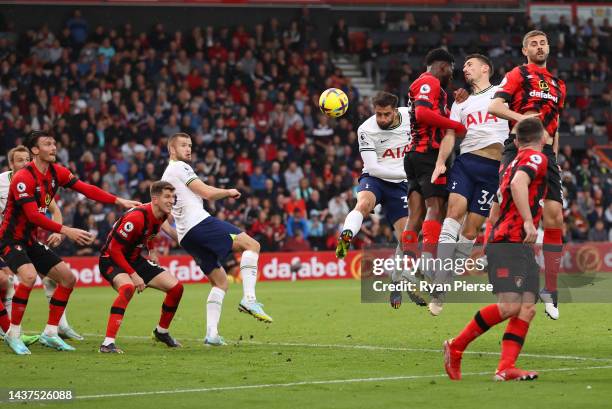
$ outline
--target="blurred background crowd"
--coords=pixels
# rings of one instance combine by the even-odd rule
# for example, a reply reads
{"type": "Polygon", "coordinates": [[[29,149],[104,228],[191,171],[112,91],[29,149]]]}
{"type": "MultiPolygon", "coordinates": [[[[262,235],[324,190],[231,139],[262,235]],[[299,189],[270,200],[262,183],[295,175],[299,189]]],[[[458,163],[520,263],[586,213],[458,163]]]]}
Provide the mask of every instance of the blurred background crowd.
{"type": "MultiPolygon", "coordinates": [[[[351,31],[343,19],[339,19],[324,42],[312,34],[321,30],[305,8],[286,26],[274,18],[248,26],[196,26],[177,31],[167,30],[161,22],[153,25],[149,31],[139,32],[130,25],[91,25],[78,9],[71,12],[60,31],[44,25],[19,32],[11,22],[0,18],[0,163],[3,170],[8,169],[5,153],[33,129],[47,129],[58,139],[58,159],[82,179],[124,197],[149,201],[148,186],[161,177],[167,163],[166,137],[180,131],[193,135],[193,168],[207,184],[236,188],[243,192],[243,198],[206,204],[213,215],[238,225],[262,243],[262,251],[334,250],[340,225],[355,202],[356,188],[362,165],[356,143],[356,129],[373,113],[370,101],[332,61],[331,55],[345,55],[359,61],[363,74],[381,88],[398,94],[404,102],[409,84],[424,70],[422,58],[429,48],[443,46],[457,56],[454,88],[463,86],[461,70],[463,56],[475,50],[490,55],[496,66],[495,85],[512,66],[522,63],[519,40],[524,32],[535,27],[551,33],[551,71],[568,82],[568,98],[560,127],[566,222],[566,241],[612,241],[612,179],[609,166],[601,162],[591,146],[611,139],[609,58],[610,28],[608,21],[597,27],[591,20],[580,26],[564,19],[555,24],[510,16],[503,23],[487,21],[486,15],[456,13],[449,18],[429,13],[379,13],[376,23],[359,32],[351,31]],[[349,112],[339,120],[330,120],[317,110],[317,95],[327,87],[343,88],[349,97],[349,112]]],[[[118,215],[116,209],[82,200],[67,189],[58,198],[66,223],[98,234],[93,246],[76,248],[66,240],[58,252],[67,255],[91,255],[97,252],[118,215]]],[[[379,214],[367,220],[354,245],[394,242],[392,231],[379,214]]],[[[175,250],[178,246],[162,234],[154,242],[162,255],[175,250]]]]}

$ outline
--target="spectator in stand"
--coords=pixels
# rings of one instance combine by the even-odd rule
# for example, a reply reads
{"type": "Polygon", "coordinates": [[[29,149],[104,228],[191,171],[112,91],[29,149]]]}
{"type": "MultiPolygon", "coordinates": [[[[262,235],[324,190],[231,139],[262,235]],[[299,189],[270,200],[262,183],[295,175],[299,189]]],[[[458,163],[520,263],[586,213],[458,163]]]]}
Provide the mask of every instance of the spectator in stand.
{"type": "Polygon", "coordinates": [[[345,53],[349,51],[349,47],[348,28],[346,25],[345,19],[340,17],[332,29],[330,38],[330,42],[332,45],[332,50],[337,53],[345,53]]]}

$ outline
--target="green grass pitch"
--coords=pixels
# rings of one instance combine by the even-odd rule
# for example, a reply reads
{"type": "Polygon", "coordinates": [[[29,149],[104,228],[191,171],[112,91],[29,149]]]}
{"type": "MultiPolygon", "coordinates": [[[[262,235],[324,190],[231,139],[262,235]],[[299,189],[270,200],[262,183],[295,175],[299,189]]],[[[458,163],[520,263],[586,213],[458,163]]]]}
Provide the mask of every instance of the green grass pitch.
{"type": "MultiPolygon", "coordinates": [[[[64,403],[28,403],[28,407],[34,406],[68,408],[240,408],[364,408],[436,406],[454,408],[541,407],[610,408],[612,376],[612,306],[607,304],[561,304],[561,320],[554,322],[546,318],[540,304],[518,365],[527,369],[541,370],[540,379],[533,382],[494,383],[491,379],[497,363],[503,325],[496,327],[472,344],[463,364],[464,381],[450,382],[444,373],[441,343],[456,334],[474,314],[479,305],[448,304],[440,317],[430,317],[425,309],[407,303],[395,311],[385,304],[360,304],[359,281],[331,281],[258,283],[258,296],[276,321],[268,326],[236,310],[243,289],[234,283],[225,299],[220,329],[229,345],[221,348],[203,347],[205,300],[210,288],[208,284],[188,284],[170,332],[184,344],[184,348],[173,350],[152,342],[149,335],[157,322],[163,294],[151,289],[133,297],[116,343],[126,351],[124,355],[103,355],[96,352],[105,331],[107,314],[115,293],[109,288],[76,288],[69,305],[68,316],[73,327],[87,336],[85,341],[71,343],[78,348],[76,352],[57,352],[35,344],[31,356],[18,357],[0,343],[2,378],[0,388],[21,389],[44,388],[73,389],[78,399],[64,403]]],[[[23,326],[28,332],[43,328],[46,318],[46,299],[40,289],[32,293],[23,326]]]]}

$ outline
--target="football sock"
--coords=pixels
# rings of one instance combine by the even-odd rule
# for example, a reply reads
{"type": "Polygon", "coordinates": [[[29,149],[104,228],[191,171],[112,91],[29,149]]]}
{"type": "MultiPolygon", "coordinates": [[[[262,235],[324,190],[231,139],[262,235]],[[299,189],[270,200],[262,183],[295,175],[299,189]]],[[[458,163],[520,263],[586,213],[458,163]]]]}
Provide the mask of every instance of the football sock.
{"type": "Polygon", "coordinates": [[[464,236],[460,234],[455,252],[456,258],[467,258],[471,255],[476,239],[469,239],[464,236]]]}
{"type": "Polygon", "coordinates": [[[562,230],[557,228],[544,228],[543,247],[544,259],[545,281],[545,288],[549,291],[557,291],[557,278],[560,267],[563,247],[562,236],[562,230]]]}
{"type": "Polygon", "coordinates": [[[257,280],[257,267],[259,254],[251,250],[247,250],[242,253],[240,264],[240,269],[243,285],[243,297],[248,301],[255,301],[256,299],[255,289],[257,280]]]}
{"type": "Polygon", "coordinates": [[[477,312],[474,317],[453,341],[452,344],[453,349],[460,351],[464,351],[471,342],[486,331],[491,327],[503,321],[499,308],[497,304],[490,304],[477,312]]]}
{"type": "Polygon", "coordinates": [[[113,303],[110,312],[106,333],[106,337],[104,345],[107,345],[115,340],[117,334],[120,327],[127,307],[134,293],[135,288],[133,284],[125,284],[118,288],[118,294],[113,303]],[[107,339],[111,339],[113,341],[106,343],[107,339]]]}
{"type": "Polygon", "coordinates": [[[509,368],[514,366],[524,343],[529,327],[530,323],[517,317],[512,317],[509,321],[505,332],[502,339],[501,356],[498,368],[498,371],[509,368]]]}
{"type": "Polygon", "coordinates": [[[343,226],[342,231],[346,230],[350,230],[354,237],[359,233],[363,220],[363,216],[360,212],[356,210],[352,210],[347,216],[343,226]]]}
{"type": "Polygon", "coordinates": [[[60,319],[64,312],[68,301],[73,289],[74,288],[68,288],[58,284],[49,303],[49,316],[45,333],[47,335],[57,335],[57,329],[60,319]]]}
{"type": "Polygon", "coordinates": [[[444,219],[444,220],[439,236],[438,243],[456,243],[459,235],[459,231],[461,227],[461,224],[453,218],[448,217],[444,219]]]}
{"type": "MultiPolygon", "coordinates": [[[[49,277],[45,277],[42,281],[44,291],[48,301],[50,302],[57,287],[57,283],[49,277]]],[[[59,327],[64,328],[69,327],[69,324],[67,320],[65,310],[64,311],[59,321],[59,327]]]]}
{"type": "MultiPolygon", "coordinates": [[[[392,282],[397,282],[401,280],[401,278],[403,271],[404,270],[400,268],[395,270],[395,267],[391,273],[391,276],[392,282]]],[[[394,257],[398,257],[403,260],[404,255],[403,252],[402,246],[403,245],[399,244],[398,245],[395,252],[394,257]]],[[[403,266],[403,261],[402,264],[403,266]]]]}
{"type": "Polygon", "coordinates": [[[14,278],[11,274],[8,279],[8,285],[5,296],[4,301],[4,305],[10,317],[11,314],[12,308],[12,300],[15,293],[14,278]]]}
{"type": "Polygon", "coordinates": [[[10,325],[10,321],[7,310],[5,308],[3,304],[0,299],[0,328],[5,334],[9,329],[10,325]]]}
{"type": "MultiPolygon", "coordinates": [[[[11,322],[15,327],[20,327],[21,322],[27,305],[32,287],[29,287],[22,283],[20,283],[17,287],[12,301],[11,322]]],[[[15,334],[15,332],[11,331],[13,336],[19,336],[19,334],[15,334]]],[[[19,331],[19,328],[14,329],[19,331]]]]}
{"type": "Polygon", "coordinates": [[[176,312],[182,296],[184,289],[182,283],[178,283],[168,291],[162,304],[160,320],[157,328],[160,328],[167,331],[174,316],[176,312]]]}
{"type": "Polygon", "coordinates": [[[218,336],[218,325],[222,309],[222,305],[225,294],[225,291],[217,287],[213,287],[210,292],[207,301],[207,337],[214,337],[218,336]]]}

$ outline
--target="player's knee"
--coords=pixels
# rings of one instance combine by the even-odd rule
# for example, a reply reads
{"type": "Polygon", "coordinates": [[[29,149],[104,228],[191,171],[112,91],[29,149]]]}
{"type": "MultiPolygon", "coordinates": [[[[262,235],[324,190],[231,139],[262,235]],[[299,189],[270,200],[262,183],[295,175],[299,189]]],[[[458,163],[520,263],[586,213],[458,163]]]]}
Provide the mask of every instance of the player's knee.
{"type": "Polygon", "coordinates": [[[261,246],[259,242],[254,239],[251,239],[249,245],[247,249],[256,253],[259,253],[261,249],[261,246]]]}
{"type": "Polygon", "coordinates": [[[118,291],[127,301],[131,300],[135,292],[135,288],[134,284],[130,283],[128,283],[121,286],[118,291]]]}
{"type": "Polygon", "coordinates": [[[368,215],[373,209],[375,205],[375,203],[370,200],[364,199],[363,200],[359,200],[356,206],[355,205],[355,210],[359,211],[364,217],[368,215]]]}
{"type": "Polygon", "coordinates": [[[464,228],[464,229],[461,234],[467,239],[470,240],[474,240],[477,238],[478,234],[478,233],[477,229],[473,228],[469,227],[471,228],[464,228]]]}
{"type": "Polygon", "coordinates": [[[517,316],[521,310],[521,304],[519,303],[500,303],[499,306],[500,313],[503,318],[514,317],[512,316],[517,316]]]}
{"type": "Polygon", "coordinates": [[[527,322],[529,322],[535,317],[536,313],[536,308],[534,304],[523,304],[518,315],[519,318],[527,322]]]}
{"type": "Polygon", "coordinates": [[[35,271],[28,271],[19,274],[19,281],[28,287],[32,287],[35,283],[36,279],[37,276],[35,271]]]}

